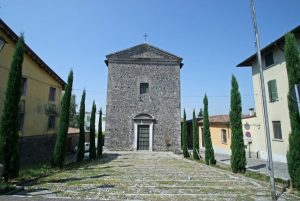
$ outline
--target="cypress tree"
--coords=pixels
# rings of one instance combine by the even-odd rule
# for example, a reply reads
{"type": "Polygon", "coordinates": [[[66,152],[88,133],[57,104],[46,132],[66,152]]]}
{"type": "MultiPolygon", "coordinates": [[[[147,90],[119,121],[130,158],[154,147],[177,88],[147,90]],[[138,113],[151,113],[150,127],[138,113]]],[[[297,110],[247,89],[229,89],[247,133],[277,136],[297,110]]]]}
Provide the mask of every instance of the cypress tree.
{"type": "Polygon", "coordinates": [[[4,105],[1,117],[0,124],[0,161],[3,165],[3,173],[4,179],[7,183],[8,180],[18,176],[20,167],[19,160],[19,149],[18,142],[19,136],[18,132],[19,122],[19,103],[21,95],[21,91],[20,90],[21,86],[22,72],[22,67],[24,56],[24,37],[22,33],[16,45],[16,48],[12,60],[10,67],[6,88],[4,100],[4,105]]]}
{"type": "Polygon", "coordinates": [[[246,170],[246,166],[247,162],[246,160],[243,136],[242,121],[242,115],[241,96],[239,90],[238,83],[234,75],[232,75],[231,87],[231,94],[230,115],[230,123],[232,135],[231,144],[231,168],[234,173],[238,173],[239,172],[244,173],[246,170]]]}
{"type": "Polygon", "coordinates": [[[71,95],[72,91],[73,77],[73,71],[71,70],[68,77],[68,81],[66,86],[65,89],[65,93],[62,100],[61,107],[61,113],[59,121],[59,127],[57,133],[57,137],[55,146],[54,151],[52,163],[52,167],[56,167],[63,168],[63,164],[65,159],[66,151],[66,146],[67,136],[69,124],[70,104],[71,95]]]}
{"type": "Polygon", "coordinates": [[[187,128],[186,117],[186,113],[184,109],[183,125],[182,128],[183,132],[182,130],[183,142],[182,141],[183,146],[183,154],[185,158],[188,158],[189,156],[188,149],[187,140],[188,142],[187,135],[187,128]]]}
{"type": "Polygon", "coordinates": [[[100,107],[99,116],[98,132],[98,136],[97,151],[97,156],[100,157],[102,156],[103,150],[103,141],[102,126],[102,110],[100,107]]]}
{"type": "Polygon", "coordinates": [[[203,117],[203,111],[201,107],[200,110],[198,114],[199,119],[200,118],[203,117]]]}
{"type": "Polygon", "coordinates": [[[214,155],[214,151],[211,140],[211,136],[209,127],[209,123],[208,106],[208,100],[206,95],[206,93],[203,101],[204,105],[204,117],[203,122],[204,126],[203,130],[204,134],[204,138],[205,152],[205,160],[207,165],[214,164],[216,164],[216,161],[214,155]]]}
{"type": "Polygon", "coordinates": [[[291,128],[291,132],[289,136],[289,148],[287,154],[288,171],[291,178],[292,186],[299,189],[300,187],[300,120],[296,97],[294,87],[295,84],[300,84],[300,62],[299,51],[295,37],[292,33],[287,33],[285,36],[285,45],[284,50],[285,54],[286,64],[288,74],[289,86],[288,103],[291,128]]]}
{"type": "Polygon", "coordinates": [[[90,126],[90,143],[89,158],[92,159],[96,159],[96,155],[95,140],[95,120],[96,106],[94,100],[93,102],[91,115],[90,126]]]}
{"type": "Polygon", "coordinates": [[[70,127],[77,128],[78,126],[78,118],[76,112],[77,105],[76,102],[76,96],[73,94],[72,93],[70,105],[70,110],[69,123],[70,127]]]}
{"type": "Polygon", "coordinates": [[[85,145],[84,147],[85,141],[85,133],[84,126],[85,108],[85,98],[86,94],[85,89],[82,94],[81,103],[80,103],[79,120],[79,140],[77,154],[77,162],[79,162],[83,160],[85,151],[85,145]]]}
{"type": "Polygon", "coordinates": [[[195,110],[193,112],[193,123],[192,121],[193,129],[193,157],[194,159],[199,160],[199,137],[198,124],[196,119],[195,110]]]}

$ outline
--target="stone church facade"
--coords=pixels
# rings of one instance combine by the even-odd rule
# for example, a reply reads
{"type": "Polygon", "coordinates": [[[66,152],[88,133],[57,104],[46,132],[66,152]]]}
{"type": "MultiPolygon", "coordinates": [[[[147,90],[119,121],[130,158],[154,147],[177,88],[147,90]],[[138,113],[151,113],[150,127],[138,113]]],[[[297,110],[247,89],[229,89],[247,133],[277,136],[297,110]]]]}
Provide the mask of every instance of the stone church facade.
{"type": "Polygon", "coordinates": [[[107,92],[105,146],[110,150],[145,150],[154,151],[175,150],[175,148],[180,148],[181,133],[180,80],[180,70],[182,66],[182,58],[179,57],[148,44],[141,44],[106,56],[107,60],[105,61],[108,68],[108,81],[107,92]]]}

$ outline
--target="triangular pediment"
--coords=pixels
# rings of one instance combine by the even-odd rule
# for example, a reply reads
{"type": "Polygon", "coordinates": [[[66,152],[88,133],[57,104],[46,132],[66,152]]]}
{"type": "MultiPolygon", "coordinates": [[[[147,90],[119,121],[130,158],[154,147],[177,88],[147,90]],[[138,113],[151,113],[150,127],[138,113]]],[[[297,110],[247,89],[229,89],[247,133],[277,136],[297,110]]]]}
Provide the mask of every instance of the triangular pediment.
{"type": "Polygon", "coordinates": [[[166,51],[160,49],[151,45],[147,44],[142,44],[123,50],[108,55],[105,57],[109,60],[110,59],[155,59],[172,61],[176,61],[181,62],[182,60],[183,59],[179,57],[166,51]]]}

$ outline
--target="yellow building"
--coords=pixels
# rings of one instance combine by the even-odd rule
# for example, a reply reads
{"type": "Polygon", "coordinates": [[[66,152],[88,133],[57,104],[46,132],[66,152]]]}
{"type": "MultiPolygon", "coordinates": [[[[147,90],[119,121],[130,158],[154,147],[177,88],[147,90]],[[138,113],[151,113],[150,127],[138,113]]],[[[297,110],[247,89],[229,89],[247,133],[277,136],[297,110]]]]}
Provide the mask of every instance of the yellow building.
{"type": "MultiPolygon", "coordinates": [[[[215,153],[229,155],[231,154],[231,148],[230,150],[231,140],[231,131],[229,123],[229,116],[227,115],[216,115],[214,116],[210,116],[209,119],[209,124],[211,136],[212,143],[214,150],[215,153]]],[[[205,149],[204,145],[203,126],[203,121],[202,119],[199,123],[199,144],[201,149],[205,149]]]]}
{"type": "MultiPolygon", "coordinates": [[[[22,72],[22,85],[21,90],[22,96],[20,101],[19,124],[20,143],[21,163],[26,163],[41,159],[47,159],[51,154],[55,140],[56,127],[57,127],[60,110],[60,104],[62,93],[65,83],[32,49],[25,44],[25,51],[22,72]]],[[[0,50],[0,116],[3,108],[4,97],[9,70],[18,37],[0,18],[0,40],[5,41],[5,45],[0,50]]]]}
{"type": "MultiPolygon", "coordinates": [[[[231,138],[232,132],[230,126],[230,119],[229,115],[216,115],[209,117],[209,121],[211,137],[213,147],[216,154],[231,155],[231,138]]],[[[264,142],[261,141],[261,137],[259,134],[260,129],[260,125],[258,124],[256,115],[252,107],[249,110],[249,115],[242,115],[243,135],[244,143],[246,151],[246,157],[253,158],[261,158],[261,152],[260,148],[264,142]]],[[[203,118],[199,123],[199,144],[201,149],[205,149],[204,145],[203,126],[203,118]]]]}

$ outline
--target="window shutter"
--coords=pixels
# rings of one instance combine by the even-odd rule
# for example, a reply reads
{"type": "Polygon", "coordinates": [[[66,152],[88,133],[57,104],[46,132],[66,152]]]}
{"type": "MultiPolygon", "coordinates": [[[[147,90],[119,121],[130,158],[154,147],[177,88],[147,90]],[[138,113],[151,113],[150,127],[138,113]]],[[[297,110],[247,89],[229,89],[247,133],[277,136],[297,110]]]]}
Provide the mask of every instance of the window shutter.
{"type": "Polygon", "coordinates": [[[272,101],[272,92],[271,81],[268,81],[268,85],[269,97],[269,101],[272,101]]]}
{"type": "Polygon", "coordinates": [[[271,80],[269,81],[268,82],[269,97],[271,103],[272,102],[278,100],[278,96],[277,89],[276,80],[271,80]]]}
{"type": "Polygon", "coordinates": [[[272,82],[272,97],[273,101],[278,100],[278,96],[277,89],[276,80],[272,80],[271,84],[272,82]]]}

